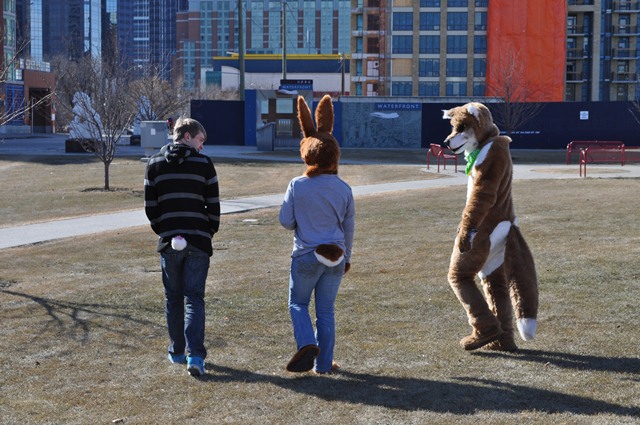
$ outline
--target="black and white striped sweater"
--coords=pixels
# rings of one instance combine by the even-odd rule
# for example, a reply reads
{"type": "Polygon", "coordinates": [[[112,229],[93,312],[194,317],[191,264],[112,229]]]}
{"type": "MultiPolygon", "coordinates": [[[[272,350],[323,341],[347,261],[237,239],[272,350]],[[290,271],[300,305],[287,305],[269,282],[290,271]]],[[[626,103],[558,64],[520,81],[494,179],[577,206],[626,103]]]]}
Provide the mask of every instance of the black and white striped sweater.
{"type": "Polygon", "coordinates": [[[160,152],[150,157],[146,170],[144,184],[144,202],[145,212],[155,233],[159,236],[158,251],[163,250],[171,241],[172,237],[180,235],[197,248],[212,255],[211,237],[218,231],[220,219],[220,208],[218,178],[213,162],[208,156],[199,153],[194,149],[181,143],[170,143],[162,148],[160,152]]]}

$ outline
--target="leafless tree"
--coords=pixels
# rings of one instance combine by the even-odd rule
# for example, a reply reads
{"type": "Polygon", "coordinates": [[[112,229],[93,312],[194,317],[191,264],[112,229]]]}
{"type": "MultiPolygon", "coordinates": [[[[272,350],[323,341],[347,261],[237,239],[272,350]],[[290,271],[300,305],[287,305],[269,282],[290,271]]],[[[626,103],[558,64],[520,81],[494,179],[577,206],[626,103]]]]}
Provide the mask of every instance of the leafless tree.
{"type": "Polygon", "coordinates": [[[57,91],[60,101],[60,107],[70,113],[74,121],[85,132],[78,140],[85,150],[93,152],[104,165],[104,190],[110,190],[109,168],[115,156],[118,144],[122,136],[131,125],[137,113],[135,100],[129,90],[131,70],[120,66],[112,66],[113,62],[105,63],[101,59],[87,56],[76,62],[66,61],[63,67],[58,68],[58,82],[57,91]]]}
{"type": "Polygon", "coordinates": [[[487,90],[497,98],[497,102],[490,105],[494,119],[499,128],[504,131],[511,137],[514,132],[521,128],[541,112],[544,103],[529,101],[533,92],[541,89],[535,87],[529,82],[525,80],[524,68],[525,64],[520,58],[520,53],[512,49],[507,49],[501,53],[500,60],[493,64],[486,64],[491,67],[492,78],[493,83],[487,90]]]}
{"type": "Polygon", "coordinates": [[[138,110],[138,117],[141,121],[162,120],[175,116],[180,115],[187,109],[191,96],[187,90],[183,89],[182,85],[178,82],[171,83],[163,78],[164,74],[163,70],[156,67],[157,66],[150,65],[149,69],[145,71],[141,77],[137,78],[131,83],[130,88],[131,96],[136,99],[138,110]]]}

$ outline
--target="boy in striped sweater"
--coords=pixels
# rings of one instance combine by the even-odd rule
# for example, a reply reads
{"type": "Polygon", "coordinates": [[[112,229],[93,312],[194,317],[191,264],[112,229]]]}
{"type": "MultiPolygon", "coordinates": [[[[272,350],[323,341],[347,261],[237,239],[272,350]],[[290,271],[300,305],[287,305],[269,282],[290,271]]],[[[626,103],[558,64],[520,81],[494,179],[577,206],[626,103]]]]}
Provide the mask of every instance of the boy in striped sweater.
{"type": "Polygon", "coordinates": [[[175,124],[173,135],[174,141],[161,148],[160,152],[150,157],[146,170],[144,185],[145,212],[155,233],[159,236],[157,250],[160,254],[166,303],[166,317],[169,336],[168,359],[174,363],[187,364],[188,374],[199,377],[205,373],[204,362],[207,352],[204,346],[205,318],[204,291],[212,252],[212,237],[219,229],[220,209],[218,179],[212,159],[200,153],[206,138],[206,131],[198,121],[190,118],[179,118],[175,124]]]}

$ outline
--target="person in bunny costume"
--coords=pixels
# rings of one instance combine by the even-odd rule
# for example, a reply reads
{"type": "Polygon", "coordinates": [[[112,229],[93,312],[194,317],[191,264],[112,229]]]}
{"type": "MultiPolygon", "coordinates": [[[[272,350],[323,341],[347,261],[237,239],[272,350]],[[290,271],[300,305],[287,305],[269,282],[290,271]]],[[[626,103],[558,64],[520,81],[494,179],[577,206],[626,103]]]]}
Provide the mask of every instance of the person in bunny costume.
{"type": "Polygon", "coordinates": [[[300,155],[307,167],[303,175],[293,178],[289,184],[280,210],[279,219],[283,227],[295,231],[289,281],[289,308],[297,350],[286,367],[289,372],[306,372],[312,370],[320,374],[330,373],[339,367],[333,360],[336,332],[334,306],[343,275],[349,271],[355,226],[355,207],[351,187],[337,175],[341,148],[333,135],[334,112],[331,97],[326,94],[318,104],[315,114],[317,129],[313,122],[310,110],[303,97],[298,97],[298,116],[304,136],[300,143],[300,155]],[[309,310],[312,293],[314,295],[316,318],[316,328],[314,332],[309,310]]]}

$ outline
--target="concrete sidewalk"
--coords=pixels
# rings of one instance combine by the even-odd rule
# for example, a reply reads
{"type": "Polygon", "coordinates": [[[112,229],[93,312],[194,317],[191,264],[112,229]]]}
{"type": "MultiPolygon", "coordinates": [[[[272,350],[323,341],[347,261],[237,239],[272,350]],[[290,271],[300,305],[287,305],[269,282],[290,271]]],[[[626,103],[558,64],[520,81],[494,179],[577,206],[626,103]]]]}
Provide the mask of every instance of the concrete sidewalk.
{"type": "MultiPolygon", "coordinates": [[[[0,228],[0,249],[4,249],[54,240],[140,226],[148,226],[148,221],[142,207],[140,209],[72,218],[5,228],[0,228]]],[[[463,167],[458,167],[458,173],[453,172],[453,165],[449,164],[447,170],[440,170],[446,177],[413,181],[395,182],[351,187],[355,197],[406,190],[417,190],[467,185],[467,178],[463,172],[463,167]]],[[[52,135],[36,139],[13,139],[0,141],[0,154],[15,155],[64,155],[64,135],[52,135]]],[[[514,179],[579,179],[578,165],[540,164],[515,164],[514,169],[514,179]]],[[[205,146],[204,153],[215,158],[233,158],[246,160],[287,161],[301,162],[300,158],[290,152],[280,155],[276,152],[264,155],[257,151],[255,147],[235,146],[205,146]]],[[[280,206],[284,197],[284,193],[220,201],[223,215],[264,208],[280,206]]],[[[623,167],[610,164],[605,166],[589,165],[589,177],[598,178],[640,178],[640,164],[627,165],[623,167]]],[[[130,146],[127,150],[125,146],[118,148],[129,152],[121,152],[122,155],[143,155],[143,148],[130,146]]],[[[370,164],[391,163],[387,160],[378,161],[370,159],[362,160],[341,161],[341,163],[365,163],[370,164]]],[[[407,166],[417,166],[413,155],[412,160],[407,166]]],[[[430,172],[436,173],[433,167],[430,172]]]]}
{"type": "MultiPolygon", "coordinates": [[[[9,248],[69,237],[79,236],[140,226],[148,226],[149,222],[142,208],[141,209],[51,221],[5,228],[0,228],[0,249],[9,248]]],[[[353,187],[354,196],[382,193],[391,191],[423,189],[433,187],[441,187],[464,183],[465,177],[461,174],[452,178],[446,178],[416,181],[380,184],[353,187]]],[[[280,206],[284,197],[284,193],[279,194],[235,199],[221,202],[221,211],[223,215],[271,207],[280,206]]]]}

